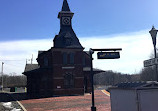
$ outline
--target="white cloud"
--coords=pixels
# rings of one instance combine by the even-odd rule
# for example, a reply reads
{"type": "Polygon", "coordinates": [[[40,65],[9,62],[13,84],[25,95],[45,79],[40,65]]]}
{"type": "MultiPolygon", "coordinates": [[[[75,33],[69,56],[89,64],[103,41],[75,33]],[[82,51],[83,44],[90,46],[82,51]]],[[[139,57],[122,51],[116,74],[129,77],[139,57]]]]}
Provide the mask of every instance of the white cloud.
{"type": "MultiPolygon", "coordinates": [[[[149,57],[153,49],[152,41],[150,36],[147,31],[139,31],[141,32],[136,32],[132,33],[117,35],[104,36],[92,37],[81,37],[79,38],[81,43],[85,48],[85,50],[89,50],[89,48],[122,48],[122,50],[120,53],[121,57],[120,59],[108,60],[97,60],[96,53],[93,55],[94,59],[93,64],[94,67],[99,68],[106,70],[113,70],[119,72],[133,74],[131,73],[139,72],[143,67],[143,61],[150,58],[149,57]]],[[[4,42],[0,42],[0,59],[1,63],[3,60],[4,64],[4,73],[10,73],[15,72],[19,74],[21,74],[24,70],[25,65],[26,63],[26,59],[30,59],[33,53],[34,57],[34,61],[32,62],[36,63],[35,57],[36,59],[38,52],[38,50],[46,50],[50,49],[53,45],[53,43],[52,39],[44,39],[42,40],[34,40],[16,41],[4,42]],[[18,60],[16,61],[7,61],[9,60],[18,60]]]]}
{"type": "MultiPolygon", "coordinates": [[[[14,72],[18,74],[21,74],[24,70],[26,62],[26,59],[31,59],[33,53],[34,58],[33,63],[36,63],[36,59],[38,52],[38,50],[47,50],[51,47],[53,46],[52,41],[52,39],[43,39],[41,40],[32,40],[18,41],[2,42],[0,42],[0,61],[3,62],[4,62],[4,73],[8,73],[7,74],[14,72]]],[[[29,61],[28,61],[29,63],[31,62],[29,61]]]]}
{"type": "Polygon", "coordinates": [[[108,60],[97,60],[96,55],[95,53],[94,56],[94,67],[95,67],[107,70],[113,70],[119,72],[128,73],[132,74],[133,73],[138,73],[143,67],[143,61],[150,58],[148,57],[150,56],[153,49],[152,41],[150,35],[146,32],[148,31],[139,31],[141,32],[125,34],[120,35],[116,35],[108,37],[108,36],[97,37],[93,37],[88,40],[88,38],[84,43],[84,41],[82,38],[81,41],[84,47],[87,43],[88,45],[88,47],[97,48],[122,48],[122,50],[120,53],[121,57],[120,59],[108,60]]]}

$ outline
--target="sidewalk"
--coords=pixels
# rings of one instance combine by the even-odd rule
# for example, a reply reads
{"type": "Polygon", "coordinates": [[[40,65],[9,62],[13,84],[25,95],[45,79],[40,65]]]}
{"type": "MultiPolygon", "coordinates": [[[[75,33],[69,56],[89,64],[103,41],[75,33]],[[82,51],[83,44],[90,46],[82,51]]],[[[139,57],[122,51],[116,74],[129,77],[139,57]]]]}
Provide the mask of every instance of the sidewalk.
{"type": "MultiPolygon", "coordinates": [[[[91,94],[87,94],[83,96],[72,96],[58,97],[46,98],[38,99],[24,100],[20,101],[24,107],[25,107],[27,111],[90,111],[91,109],[91,94]]],[[[110,97],[106,95],[100,90],[96,90],[95,93],[95,105],[97,109],[97,111],[111,111],[110,104],[110,97]]]]}

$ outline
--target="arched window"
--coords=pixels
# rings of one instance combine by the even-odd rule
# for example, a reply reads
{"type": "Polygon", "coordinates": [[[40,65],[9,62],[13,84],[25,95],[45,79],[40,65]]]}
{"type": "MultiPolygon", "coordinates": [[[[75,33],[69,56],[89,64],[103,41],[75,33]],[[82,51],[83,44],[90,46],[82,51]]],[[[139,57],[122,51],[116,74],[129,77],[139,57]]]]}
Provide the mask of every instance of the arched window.
{"type": "Polygon", "coordinates": [[[86,58],[87,57],[83,56],[82,61],[83,66],[86,66],[86,58]]]}
{"type": "Polygon", "coordinates": [[[65,51],[63,54],[63,64],[66,65],[67,63],[67,53],[65,51]]]}
{"type": "Polygon", "coordinates": [[[73,88],[74,86],[74,75],[70,73],[68,73],[64,75],[64,84],[65,88],[73,88]]]}
{"type": "Polygon", "coordinates": [[[70,53],[70,64],[74,64],[74,53],[70,53]]]}

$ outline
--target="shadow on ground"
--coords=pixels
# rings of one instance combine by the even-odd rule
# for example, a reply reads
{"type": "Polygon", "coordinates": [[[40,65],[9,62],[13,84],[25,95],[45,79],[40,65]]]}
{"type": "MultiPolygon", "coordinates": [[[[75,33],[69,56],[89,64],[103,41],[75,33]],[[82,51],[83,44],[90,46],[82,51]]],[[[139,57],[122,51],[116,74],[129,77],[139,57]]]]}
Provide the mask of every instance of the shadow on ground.
{"type": "MultiPolygon", "coordinates": [[[[16,101],[14,100],[19,101],[23,100],[36,99],[48,98],[53,97],[62,97],[60,96],[46,96],[36,95],[32,96],[34,95],[31,96],[24,92],[22,93],[12,93],[8,92],[10,93],[4,92],[0,92],[0,102],[5,102],[16,101]]],[[[79,95],[64,95],[67,96],[81,96],[79,95]]]]}
{"type": "Polygon", "coordinates": [[[28,96],[27,93],[12,93],[0,92],[0,102],[8,102],[18,100],[18,101],[23,100],[34,99],[38,99],[43,98],[54,97],[52,96],[44,96],[42,97],[37,95],[35,96],[28,96]]]}

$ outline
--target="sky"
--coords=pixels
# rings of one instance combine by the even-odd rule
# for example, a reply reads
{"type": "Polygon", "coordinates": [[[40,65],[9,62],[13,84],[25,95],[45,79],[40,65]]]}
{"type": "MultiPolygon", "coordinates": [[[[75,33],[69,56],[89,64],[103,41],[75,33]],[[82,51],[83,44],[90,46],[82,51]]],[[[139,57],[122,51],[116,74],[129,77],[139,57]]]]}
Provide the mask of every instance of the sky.
{"type": "MultiPolygon", "coordinates": [[[[93,60],[94,67],[99,68],[105,70],[112,70],[118,72],[127,73],[131,74],[138,73],[142,70],[143,66],[143,61],[150,58],[153,51],[152,41],[149,32],[153,24],[158,30],[158,19],[157,8],[158,0],[92,0],[68,0],[69,5],[71,11],[75,13],[72,20],[72,24],[73,28],[81,43],[85,48],[86,52],[90,48],[122,48],[121,54],[121,58],[116,60],[97,60],[95,52],[94,56],[94,62],[93,60]]],[[[19,0],[0,0],[0,62],[4,62],[4,73],[10,74],[14,72],[20,75],[23,71],[26,63],[26,59],[30,59],[33,53],[34,60],[33,61],[35,64],[38,50],[46,50],[50,49],[53,45],[53,39],[55,35],[59,33],[60,27],[60,23],[57,17],[58,13],[61,9],[63,0],[29,0],[25,1],[19,0]]]]}

